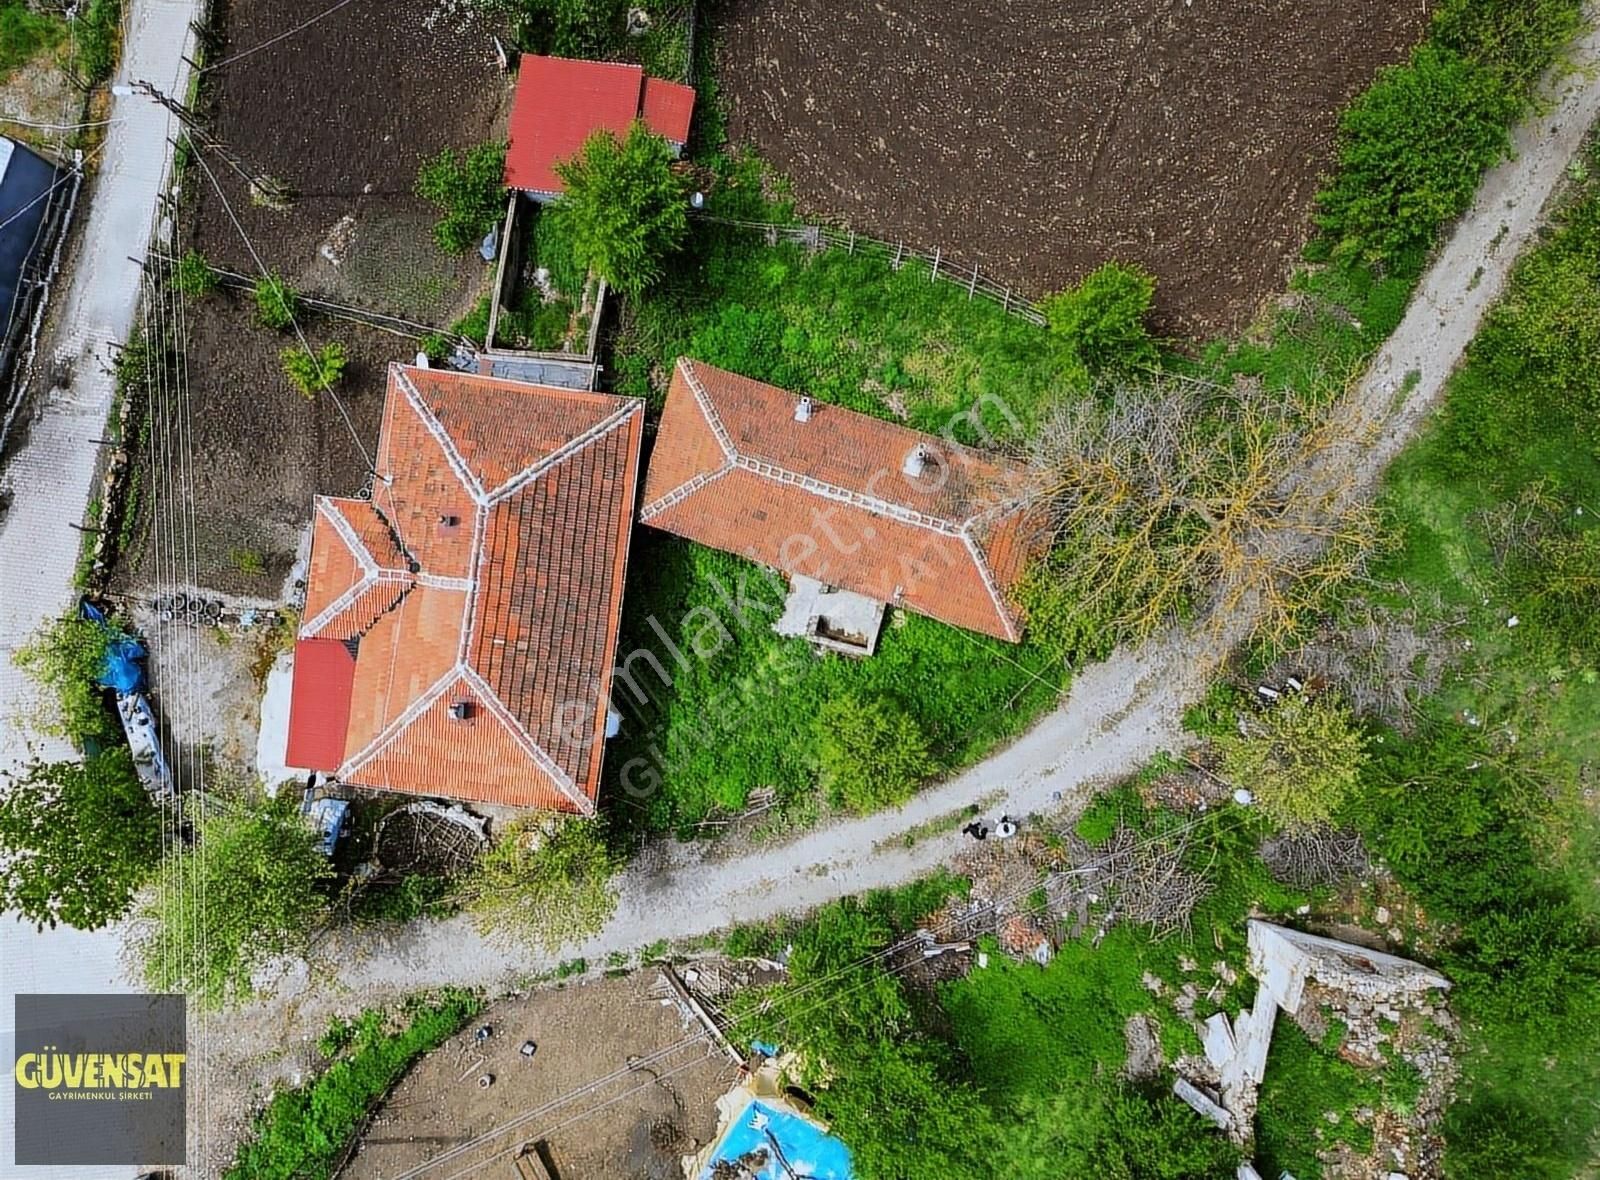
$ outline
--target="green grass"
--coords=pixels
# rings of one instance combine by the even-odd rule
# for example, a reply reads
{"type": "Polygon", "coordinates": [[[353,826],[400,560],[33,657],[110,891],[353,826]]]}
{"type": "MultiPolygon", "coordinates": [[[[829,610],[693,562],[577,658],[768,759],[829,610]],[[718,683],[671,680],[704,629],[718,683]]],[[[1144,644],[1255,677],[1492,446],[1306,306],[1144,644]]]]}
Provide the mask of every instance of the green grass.
{"type": "MultiPolygon", "coordinates": [[[[625,716],[624,735],[607,761],[624,822],[654,827],[690,825],[716,808],[738,809],[754,788],[773,787],[788,801],[813,791],[817,745],[814,720],[826,702],[846,693],[893,700],[922,727],[942,768],[968,763],[1054,702],[1066,679],[1059,660],[1028,643],[1016,647],[907,614],[886,623],[878,651],[871,659],[815,658],[804,641],[780,639],[769,630],[785,591],[742,560],[645,529],[635,538],[620,651],[650,651],[672,679],[670,690],[640,657],[633,667],[650,700],[640,703],[626,687],[613,694],[625,716]],[[765,608],[747,611],[744,625],[726,600],[741,588],[765,608]],[[688,657],[676,662],[667,641],[688,657]]],[[[682,354],[827,401],[938,433],[948,427],[967,441],[1013,441],[1051,400],[1080,395],[1060,374],[1065,353],[1046,332],[943,284],[931,284],[927,272],[835,251],[811,257],[799,249],[769,248],[746,233],[699,226],[690,249],[659,288],[633,306],[614,362],[617,389],[661,403],[663,377],[682,354]]]]}
{"type": "Polygon", "coordinates": [[[254,1122],[254,1137],[241,1147],[236,1161],[224,1174],[224,1180],[328,1180],[363,1121],[416,1060],[439,1046],[482,1009],[482,1002],[471,993],[449,989],[433,997],[418,997],[406,1002],[398,1011],[368,1010],[353,1022],[336,1020],[320,1044],[341,1055],[316,1079],[302,1088],[278,1092],[254,1122]]]}
{"type": "Polygon", "coordinates": [[[0,79],[4,79],[40,55],[53,50],[65,40],[66,22],[56,14],[35,11],[22,0],[5,0],[0,6],[0,79]]]}
{"type": "Polygon", "coordinates": [[[1351,1115],[1361,1107],[1379,1108],[1383,1095],[1382,1075],[1341,1060],[1331,1048],[1314,1044],[1291,1020],[1277,1021],[1259,1096],[1256,1164],[1263,1175],[1276,1176],[1286,1169],[1300,1180],[1315,1180],[1323,1174],[1317,1152],[1338,1143],[1347,1143],[1359,1153],[1371,1150],[1372,1128],[1358,1124],[1351,1115]],[[1325,1116],[1330,1112],[1338,1117],[1331,1123],[1325,1116]]]}

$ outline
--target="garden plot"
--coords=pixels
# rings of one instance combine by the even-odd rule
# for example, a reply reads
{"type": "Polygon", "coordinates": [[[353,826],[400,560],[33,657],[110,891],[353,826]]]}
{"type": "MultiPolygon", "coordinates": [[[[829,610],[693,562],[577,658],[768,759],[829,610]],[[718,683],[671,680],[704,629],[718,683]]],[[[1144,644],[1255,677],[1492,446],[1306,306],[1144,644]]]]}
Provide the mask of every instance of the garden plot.
{"type": "MultiPolygon", "coordinates": [[[[210,591],[276,600],[310,517],[314,494],[351,495],[361,492],[369,467],[360,450],[375,453],[389,361],[410,359],[415,345],[402,337],[354,323],[301,313],[301,324],[313,349],[335,340],[347,350],[349,362],[335,399],[326,394],[307,400],[285,378],[279,352],[296,343],[295,336],[258,326],[250,293],[218,291],[186,304],[189,413],[168,412],[164,437],[180,440],[179,425],[187,432],[191,459],[186,472],[168,471],[163,452],[151,445],[139,459],[151,490],[116,578],[117,588],[145,591],[190,581],[210,591]],[[192,504],[193,523],[180,533],[180,511],[192,504]]],[[[179,462],[180,442],[173,442],[173,463],[179,462]]],[[[156,406],[170,404],[158,389],[156,406]]]]}
{"type": "Polygon", "coordinates": [[[464,1170],[497,1176],[518,1175],[508,1157],[523,1141],[545,1140],[561,1180],[612,1180],[617,1177],[676,1180],[683,1175],[678,1158],[709,1140],[716,1130],[715,1101],[734,1080],[735,1069],[719,1054],[709,1053],[697,1026],[686,1025],[676,1008],[660,1003],[656,971],[545,989],[492,1005],[465,1030],[414,1067],[374,1115],[357,1150],[342,1174],[352,1180],[371,1180],[398,1175],[521,1116],[520,1127],[433,1168],[441,1176],[464,1170]],[[613,1070],[620,1074],[610,1084],[579,1092],[613,1070]],[[537,1047],[532,1057],[521,1056],[521,1045],[531,1039],[537,1047]],[[493,1033],[478,1044],[474,1032],[487,1025],[493,1033]],[[528,1119],[528,1112],[549,1109],[542,1118],[528,1119]]]}
{"type": "Polygon", "coordinates": [[[734,140],[750,143],[790,179],[805,211],[844,219],[858,230],[945,254],[1038,296],[1072,282],[1111,256],[1143,265],[1158,277],[1162,326],[1188,335],[1236,327],[1283,284],[1288,262],[1303,240],[1321,174],[1330,166],[1338,111],[1386,64],[1401,60],[1423,32],[1429,6],[1374,0],[1329,6],[1316,0],[1139,0],[1126,4],[1016,0],[981,6],[836,0],[796,6],[772,0],[734,0],[722,29],[717,66],[734,140]]]}
{"type": "MultiPolygon", "coordinates": [[[[466,312],[486,278],[487,267],[474,252],[459,258],[442,253],[432,239],[433,208],[413,193],[419,166],[444,148],[460,148],[504,135],[498,119],[510,85],[499,69],[489,27],[473,19],[467,6],[447,18],[435,18],[432,0],[347,5],[321,19],[321,0],[239,0],[227,6],[219,68],[207,77],[200,107],[212,132],[241,156],[245,170],[269,177],[292,193],[291,204],[279,210],[253,199],[247,181],[210,154],[206,159],[263,262],[300,290],[442,326],[466,312]],[[254,48],[315,15],[316,28],[230,63],[226,57],[254,48]]],[[[184,244],[198,249],[213,263],[253,275],[258,268],[203,171],[196,169],[184,181],[199,210],[184,244]]]]}

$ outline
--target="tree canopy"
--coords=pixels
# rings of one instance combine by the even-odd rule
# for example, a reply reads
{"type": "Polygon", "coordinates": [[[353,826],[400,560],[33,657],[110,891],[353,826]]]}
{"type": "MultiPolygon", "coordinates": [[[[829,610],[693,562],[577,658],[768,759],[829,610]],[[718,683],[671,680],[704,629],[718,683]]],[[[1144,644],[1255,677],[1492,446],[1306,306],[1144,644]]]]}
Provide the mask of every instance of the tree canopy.
{"type": "Polygon", "coordinates": [[[912,794],[921,780],[937,769],[925,736],[915,720],[892,702],[877,699],[863,700],[850,693],[829,699],[818,716],[819,754],[823,783],[833,802],[863,812],[902,802],[912,794]]]}
{"type": "Polygon", "coordinates": [[[13,661],[51,694],[53,708],[47,706],[36,722],[41,731],[67,738],[81,747],[85,742],[105,742],[117,737],[117,724],[104,703],[98,681],[113,634],[104,625],[73,612],[50,621],[26,645],[14,652],[13,661]]]}
{"type": "Polygon", "coordinates": [[[511,823],[460,884],[459,898],[483,932],[552,952],[597,932],[614,911],[618,895],[610,880],[617,867],[596,821],[572,818],[533,816],[511,823]]]}
{"type": "Polygon", "coordinates": [[[156,886],[139,910],[140,925],[133,942],[149,986],[156,991],[184,991],[210,1007],[250,996],[254,972],[277,956],[304,953],[313,929],[327,916],[329,905],[323,886],[334,870],[317,848],[315,834],[290,803],[280,800],[255,809],[232,805],[198,819],[194,845],[169,854],[162,863],[156,886]]]}
{"type": "Polygon", "coordinates": [[[1262,713],[1245,719],[1243,734],[1227,734],[1218,739],[1224,775],[1232,782],[1251,791],[1264,812],[1282,827],[1301,828],[1329,821],[1360,780],[1361,771],[1368,761],[1367,740],[1349,708],[1333,695],[1297,696],[1286,697],[1262,713]]]}
{"type": "Polygon", "coordinates": [[[162,849],[161,819],[136,775],[129,750],[117,746],[84,761],[32,762],[0,792],[0,908],[16,913],[40,929],[63,923],[82,930],[95,930],[123,916],[132,904],[136,890],[154,871],[162,849]]]}
{"type": "Polygon", "coordinates": [[[680,247],[688,230],[685,185],[673,169],[674,158],[666,141],[637,120],[622,141],[606,130],[591,135],[577,155],[555,166],[566,190],[549,212],[559,223],[581,263],[596,270],[614,290],[638,296],[661,276],[665,258],[680,247]]]}

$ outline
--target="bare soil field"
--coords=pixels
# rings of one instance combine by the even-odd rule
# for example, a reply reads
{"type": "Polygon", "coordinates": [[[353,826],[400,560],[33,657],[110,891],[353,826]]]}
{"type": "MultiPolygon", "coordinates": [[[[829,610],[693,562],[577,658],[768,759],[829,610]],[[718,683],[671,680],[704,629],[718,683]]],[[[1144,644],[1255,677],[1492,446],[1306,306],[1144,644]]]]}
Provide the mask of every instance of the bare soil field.
{"type": "MultiPolygon", "coordinates": [[[[146,495],[132,552],[124,555],[115,581],[119,590],[167,588],[190,580],[208,590],[275,601],[310,516],[313,494],[354,495],[362,490],[369,467],[333,400],[325,394],[311,401],[294,389],[283,374],[279,351],[297,341],[292,333],[273,332],[256,324],[251,294],[221,291],[187,304],[190,466],[186,492],[193,506],[193,535],[184,539],[193,554],[192,579],[183,558],[174,566],[178,473],[168,476],[161,448],[152,445],[137,461],[145,465],[146,495]]],[[[301,322],[312,348],[336,339],[346,347],[350,363],[337,391],[364,448],[375,453],[389,361],[411,359],[415,345],[400,336],[346,321],[302,314],[301,322]]],[[[167,437],[175,437],[182,414],[167,413],[167,437]]]]}
{"type": "Polygon", "coordinates": [[[1303,243],[1319,178],[1329,168],[1338,113],[1382,65],[1400,61],[1423,32],[1432,4],[1372,0],[1330,5],[1320,0],[1010,0],[984,5],[842,0],[730,0],[718,47],[718,71],[733,140],[751,145],[791,179],[803,211],[842,219],[861,232],[934,250],[1039,296],[1059,288],[1111,257],[1140,263],[1157,275],[1160,323],[1167,331],[1198,336],[1238,326],[1283,284],[1288,261],[1303,243]]]}
{"type": "MultiPolygon", "coordinates": [[[[253,201],[245,180],[211,154],[207,161],[263,260],[300,289],[443,327],[469,307],[487,270],[475,253],[462,260],[442,254],[432,243],[433,208],[413,193],[419,165],[445,147],[459,148],[504,135],[502,109],[509,100],[510,82],[498,67],[488,26],[472,19],[470,6],[434,20],[435,0],[389,0],[345,5],[301,33],[230,63],[229,55],[247,52],[328,9],[325,0],[228,0],[220,17],[225,40],[216,72],[206,75],[201,105],[210,129],[241,158],[247,170],[272,177],[296,194],[291,207],[281,211],[253,201]],[[324,242],[339,263],[322,256],[324,242]]],[[[205,174],[196,168],[186,183],[200,211],[191,242],[213,262],[252,275],[257,269],[205,174]]]]}
{"type": "MultiPolygon", "coordinates": [[[[468,1140],[584,1087],[596,1078],[677,1045],[699,1028],[686,1028],[676,1008],[659,1003],[656,971],[643,971],[634,975],[545,990],[494,1004],[474,1024],[417,1065],[376,1112],[355,1155],[341,1175],[345,1180],[381,1180],[407,1171],[468,1140]],[[486,1023],[494,1033],[482,1047],[474,1046],[473,1030],[486,1023]],[[532,1059],[520,1056],[520,1045],[531,1038],[538,1047],[532,1059]],[[493,1084],[481,1088],[476,1078],[485,1072],[493,1076],[493,1084]]],[[[709,1141],[716,1129],[715,1099],[733,1083],[735,1071],[722,1055],[707,1056],[703,1041],[681,1049],[529,1121],[510,1134],[438,1166],[440,1177],[473,1170],[484,1176],[515,1176],[508,1156],[525,1140],[545,1139],[560,1180],[681,1180],[680,1156],[709,1141]]]]}

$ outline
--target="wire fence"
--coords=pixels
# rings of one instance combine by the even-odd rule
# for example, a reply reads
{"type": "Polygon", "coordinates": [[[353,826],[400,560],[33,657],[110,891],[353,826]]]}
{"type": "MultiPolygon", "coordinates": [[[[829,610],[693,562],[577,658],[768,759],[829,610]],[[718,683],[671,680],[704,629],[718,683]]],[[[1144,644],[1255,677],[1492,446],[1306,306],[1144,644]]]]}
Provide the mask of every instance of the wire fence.
{"type": "Polygon", "coordinates": [[[930,282],[944,281],[966,291],[969,300],[980,296],[999,304],[1005,312],[1040,326],[1047,322],[1043,309],[1015,289],[984,276],[976,263],[969,267],[937,250],[930,254],[906,245],[903,241],[893,243],[825,225],[798,223],[775,223],[700,215],[699,220],[763,233],[768,244],[792,243],[816,252],[826,248],[844,249],[847,253],[881,257],[897,270],[911,260],[928,266],[930,282]]]}

